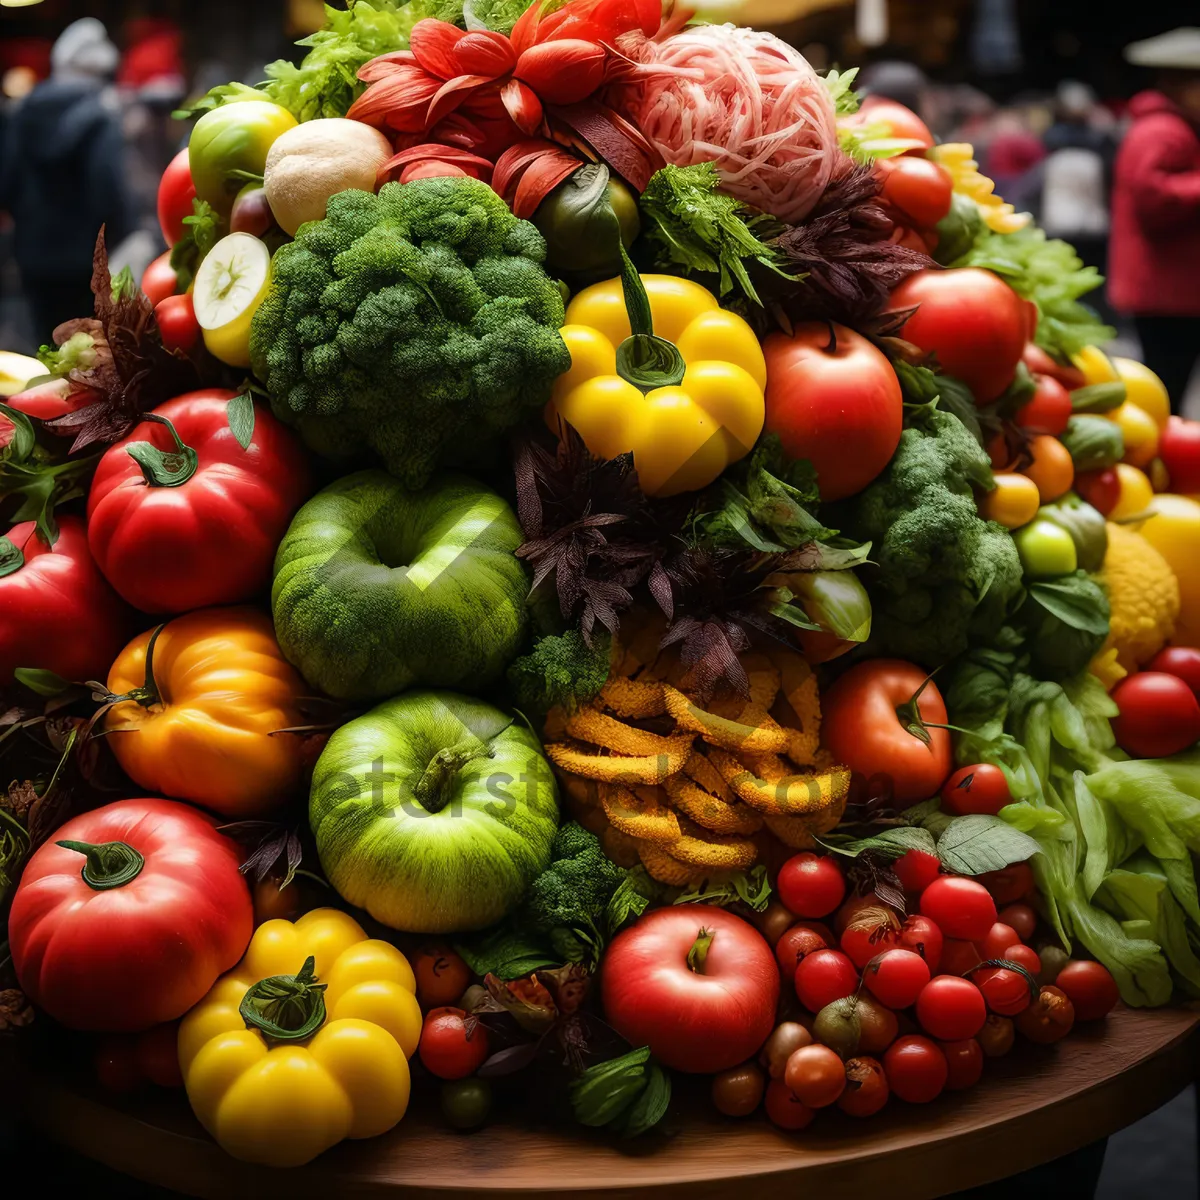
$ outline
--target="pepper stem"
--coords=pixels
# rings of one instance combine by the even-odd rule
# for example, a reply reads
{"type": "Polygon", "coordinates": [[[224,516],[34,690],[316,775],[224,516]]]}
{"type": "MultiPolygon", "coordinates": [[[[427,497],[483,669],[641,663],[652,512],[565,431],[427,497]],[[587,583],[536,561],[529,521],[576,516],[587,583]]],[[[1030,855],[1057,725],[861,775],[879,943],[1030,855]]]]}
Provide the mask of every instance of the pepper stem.
{"type": "Polygon", "coordinates": [[[439,750],[433,755],[413,789],[414,797],[429,813],[434,814],[441,811],[451,799],[450,786],[454,778],[466,763],[487,752],[486,746],[477,740],[467,740],[439,750]]]}
{"type": "Polygon", "coordinates": [[[56,841],[58,846],[83,854],[86,860],[81,872],[82,879],[93,890],[102,891],[120,887],[129,883],[140,874],[145,864],[143,855],[127,843],[119,841],[98,844],[69,840],[56,841]]]}
{"type": "Polygon", "coordinates": [[[651,308],[644,284],[619,235],[617,239],[621,256],[621,283],[632,334],[616,348],[616,373],[640,390],[646,392],[682,383],[686,370],[686,365],[677,347],[669,341],[654,334],[651,308]]]}
{"type": "Polygon", "coordinates": [[[141,469],[146,485],[152,487],[177,487],[186,483],[195,473],[198,467],[198,456],[195,450],[183,442],[170,419],[148,412],[143,419],[156,422],[166,426],[175,444],[175,451],[162,451],[149,442],[138,441],[126,447],[126,451],[141,469]]]}
{"type": "Polygon", "coordinates": [[[708,953],[715,936],[715,932],[702,927],[687,954],[687,966],[695,973],[703,975],[708,953]]]}
{"type": "Polygon", "coordinates": [[[326,985],[317,981],[314,956],[308,956],[296,975],[280,975],[262,979],[247,990],[239,1007],[239,1014],[248,1029],[257,1029],[268,1041],[293,1042],[307,1040],[323,1025],[326,1015],[324,996],[326,985]]]}

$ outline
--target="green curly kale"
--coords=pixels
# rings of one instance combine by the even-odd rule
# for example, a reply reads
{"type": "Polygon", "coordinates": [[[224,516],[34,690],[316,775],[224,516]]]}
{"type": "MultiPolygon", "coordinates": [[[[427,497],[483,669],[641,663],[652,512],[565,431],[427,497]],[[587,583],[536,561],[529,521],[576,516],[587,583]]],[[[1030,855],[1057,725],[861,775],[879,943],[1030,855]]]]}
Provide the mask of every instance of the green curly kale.
{"type": "Polygon", "coordinates": [[[510,666],[507,676],[515,706],[525,713],[544,714],[557,704],[570,709],[593,698],[608,680],[610,668],[610,639],[605,635],[594,635],[594,646],[589,647],[578,629],[570,629],[560,636],[550,635],[537,640],[529,654],[518,659],[510,666]]]}
{"type": "Polygon", "coordinates": [[[558,332],[565,316],[562,294],[542,268],[546,244],[533,224],[517,219],[486,183],[459,176],[385,185],[377,195],[352,189],[330,199],[326,219],[302,225],[294,242],[275,253],[270,290],[252,323],[251,355],[254,371],[267,387],[277,416],[298,428],[313,450],[345,460],[369,448],[410,488],[422,487],[436,467],[524,418],[547,401],[553,379],[570,367],[570,356],[558,332]]]}
{"type": "Polygon", "coordinates": [[[872,544],[873,567],[861,571],[873,604],[873,631],[868,647],[871,655],[892,654],[932,668],[960,654],[974,635],[986,635],[999,627],[1022,591],[1022,571],[1015,545],[1007,529],[979,517],[972,489],[992,487],[989,458],[958,418],[930,406],[919,413],[913,426],[904,430],[897,451],[886,471],[851,503],[842,530],[872,544]]]}

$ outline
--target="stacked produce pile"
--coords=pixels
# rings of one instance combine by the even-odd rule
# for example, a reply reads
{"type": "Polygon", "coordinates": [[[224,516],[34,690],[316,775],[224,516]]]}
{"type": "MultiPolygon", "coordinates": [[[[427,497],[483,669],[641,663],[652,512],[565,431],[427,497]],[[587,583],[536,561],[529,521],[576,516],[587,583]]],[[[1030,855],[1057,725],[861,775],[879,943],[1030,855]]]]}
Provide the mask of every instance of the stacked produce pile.
{"type": "Polygon", "coordinates": [[[0,542],[0,747],[12,783],[0,800],[0,898],[9,911],[1,1021],[86,1041],[104,1087],[182,1086],[199,1120],[232,1156],[285,1167],[396,1126],[413,1100],[464,1130],[485,1122],[494,1092],[523,1120],[573,1118],[627,1137],[670,1125],[672,1078],[709,1074],[716,1108],[800,1130],[824,1107],[859,1117],[973,1084],[1018,1035],[1045,1044],[1114,1009],[1200,995],[1200,912],[1192,858],[1200,842],[1200,428],[1175,416],[1156,376],[1099,348],[1111,334],[1081,300],[1101,279],[994,194],[966,146],[938,146],[913,112],[855,96],[852,71],[822,76],[771,34],[698,23],[657,0],[352,0],[258,87],[224,85],[195,102],[189,143],[163,175],[158,212],[170,249],[140,280],[110,274],[102,235],[94,259],[95,312],[61,326],[35,362],[5,355],[0,493],[11,528],[0,542]]]}

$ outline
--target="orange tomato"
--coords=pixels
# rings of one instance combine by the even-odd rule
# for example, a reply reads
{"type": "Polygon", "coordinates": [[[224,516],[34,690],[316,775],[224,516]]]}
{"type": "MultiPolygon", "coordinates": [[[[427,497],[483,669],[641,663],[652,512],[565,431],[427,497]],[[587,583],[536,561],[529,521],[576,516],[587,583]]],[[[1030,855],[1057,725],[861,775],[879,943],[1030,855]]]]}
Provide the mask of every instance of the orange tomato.
{"type": "Polygon", "coordinates": [[[994,475],[995,488],[981,497],[978,504],[980,515],[989,520],[995,521],[1009,529],[1016,529],[1026,524],[1036,516],[1041,500],[1037,484],[1029,476],[1018,473],[1001,472],[994,475]]]}
{"type": "Polygon", "coordinates": [[[1124,461],[1138,467],[1145,467],[1157,456],[1159,440],[1159,427],[1153,416],[1137,405],[1127,401],[1108,414],[1109,419],[1119,426],[1123,434],[1125,445],[1124,461]]]}
{"type": "Polygon", "coordinates": [[[1050,435],[1041,435],[1030,440],[1029,447],[1033,461],[1021,472],[1032,480],[1037,487],[1042,503],[1049,503],[1058,499],[1071,489],[1074,481],[1074,466],[1069,452],[1060,440],[1050,435]]]}

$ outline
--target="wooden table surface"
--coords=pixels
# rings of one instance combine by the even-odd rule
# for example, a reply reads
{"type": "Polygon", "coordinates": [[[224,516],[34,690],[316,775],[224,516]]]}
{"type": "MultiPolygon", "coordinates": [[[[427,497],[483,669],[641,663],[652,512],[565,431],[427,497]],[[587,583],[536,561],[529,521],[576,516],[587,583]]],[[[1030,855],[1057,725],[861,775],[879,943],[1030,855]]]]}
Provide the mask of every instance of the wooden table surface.
{"type": "Polygon", "coordinates": [[[859,1122],[832,1111],[798,1134],[781,1133],[760,1116],[739,1122],[718,1116],[696,1089],[678,1088],[666,1135],[623,1144],[584,1132],[523,1128],[496,1114],[495,1124],[468,1135],[447,1130],[417,1097],[402,1125],[381,1138],[338,1146],[304,1168],[281,1171],[241,1164],[227,1157],[198,1127],[181,1096],[162,1094],[116,1103],[48,1068],[32,1070],[24,1086],[29,1115],[44,1134],[121,1172],[192,1196],[237,1200],[286,1195],[290,1200],[391,1196],[399,1200],[450,1200],[462,1197],[602,1197],[606,1200],[730,1197],[750,1188],[756,1200],[809,1195],[831,1200],[885,1193],[892,1200],[927,1200],[1028,1169],[1116,1132],[1152,1111],[1196,1078],[1200,1060],[1200,1016],[1183,1010],[1120,1010],[1101,1023],[1082,1026],[1057,1047],[1022,1046],[1007,1058],[988,1063],[982,1083],[965,1093],[948,1093],[926,1107],[894,1102],[877,1118],[859,1122]]]}

